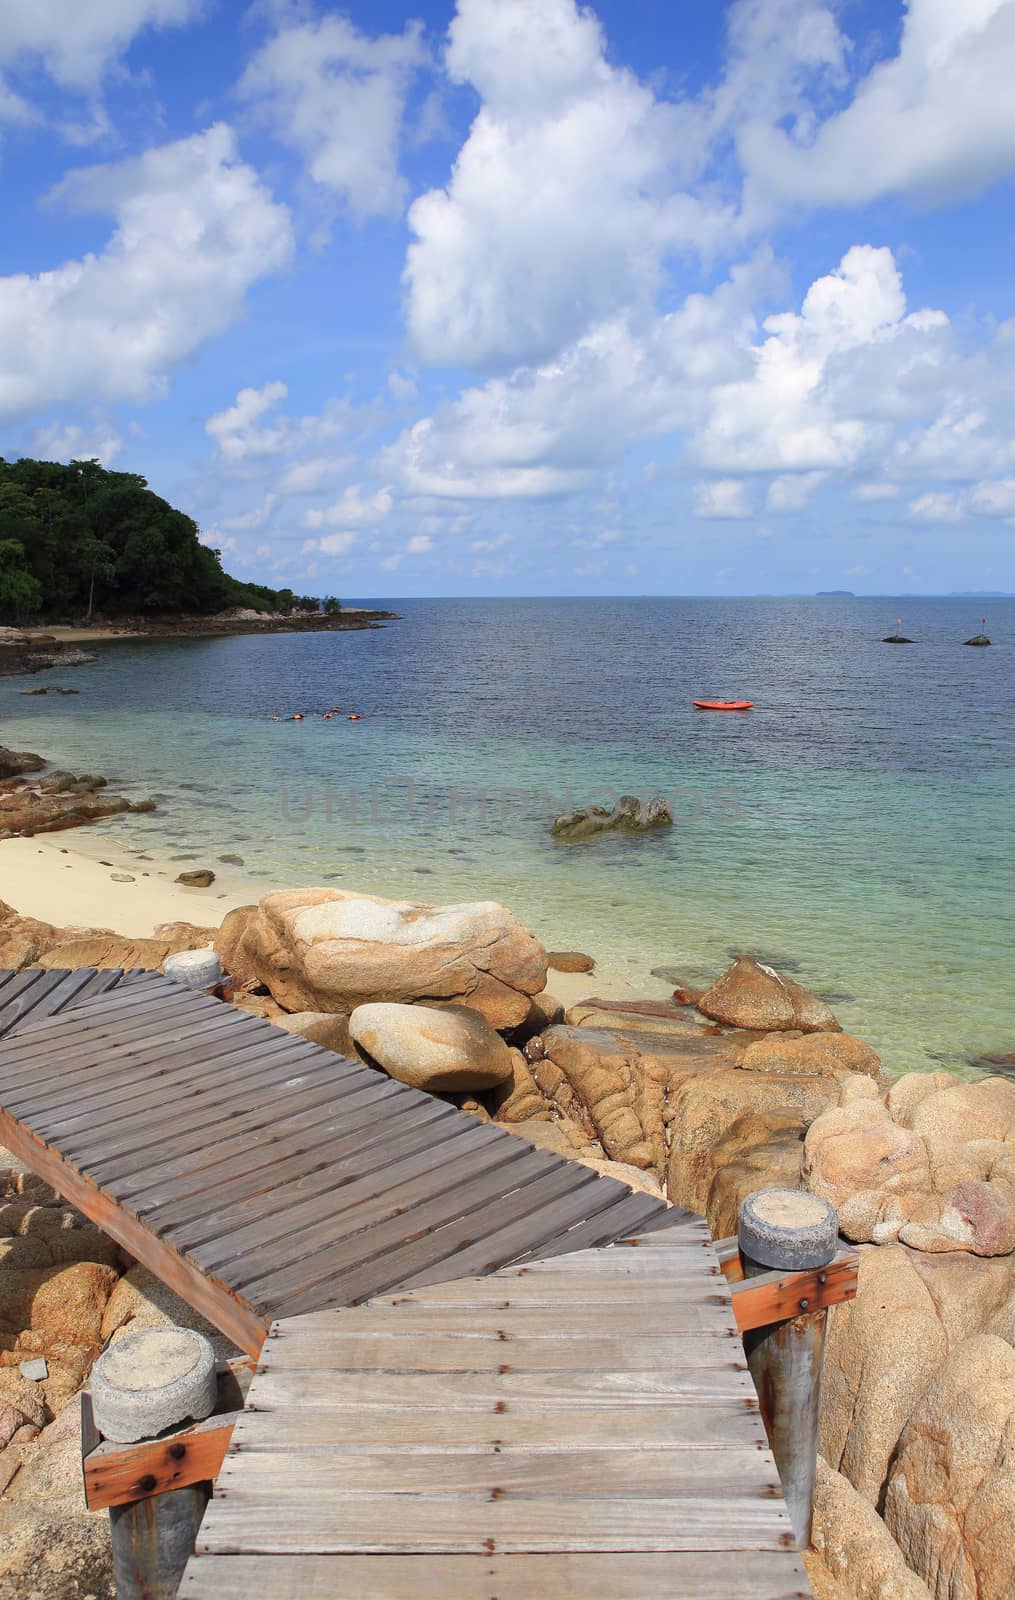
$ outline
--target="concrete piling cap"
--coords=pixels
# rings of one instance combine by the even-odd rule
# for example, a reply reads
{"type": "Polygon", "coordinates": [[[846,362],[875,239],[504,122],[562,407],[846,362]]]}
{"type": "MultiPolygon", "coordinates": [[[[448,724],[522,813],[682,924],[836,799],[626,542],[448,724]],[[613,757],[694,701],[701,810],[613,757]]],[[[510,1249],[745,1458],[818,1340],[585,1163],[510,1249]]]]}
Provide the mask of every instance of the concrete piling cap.
{"type": "Polygon", "coordinates": [[[91,1383],[94,1416],[97,1427],[107,1439],[117,1442],[130,1442],[151,1438],[190,1419],[202,1420],[212,1413],[217,1397],[214,1349],[206,1337],[192,1330],[176,1327],[142,1329],[119,1340],[104,1353],[93,1369],[91,1383]]]}
{"type": "Polygon", "coordinates": [[[782,1188],[771,1188],[757,1191],[746,1198],[741,1207],[738,1235],[741,1256],[770,1268],[790,1271],[814,1269],[827,1264],[835,1255],[838,1245],[838,1217],[834,1208],[825,1200],[804,1191],[782,1188]]]}
{"type": "Polygon", "coordinates": [[[214,950],[208,948],[180,952],[167,956],[163,964],[164,975],[188,987],[198,990],[210,988],[222,981],[223,976],[220,959],[214,950]]]}

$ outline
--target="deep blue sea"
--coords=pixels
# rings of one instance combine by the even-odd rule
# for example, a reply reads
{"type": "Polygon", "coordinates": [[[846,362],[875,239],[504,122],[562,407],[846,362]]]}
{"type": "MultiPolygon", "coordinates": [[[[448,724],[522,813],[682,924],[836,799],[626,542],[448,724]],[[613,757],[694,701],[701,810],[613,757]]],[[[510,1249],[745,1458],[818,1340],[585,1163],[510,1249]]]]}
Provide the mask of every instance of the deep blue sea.
{"type": "Polygon", "coordinates": [[[1015,1050],[1012,970],[1015,881],[1015,600],[622,598],[385,601],[403,617],[377,632],[106,643],[94,664],[38,679],[0,679],[0,741],[41,751],[62,766],[106,772],[133,794],[155,793],[158,812],[103,824],[104,836],[156,855],[239,853],[263,883],[324,883],[422,900],[500,898],[555,948],[584,948],[637,984],[657,964],[709,979],[739,950],[752,950],[832,997],[841,1022],[879,1047],[890,1070],[959,1065],[985,1051],[1015,1050]],[[552,814],[576,803],[611,800],[622,792],[670,795],[680,819],[671,831],[564,846],[548,836],[552,814]],[[743,715],[696,712],[693,698],[745,696],[756,708],[743,715]],[[21,689],[61,681],[81,694],[25,699],[21,689]],[[963,648],[986,611],[991,649],[963,648]],[[882,644],[900,616],[912,646],[882,644]]]}

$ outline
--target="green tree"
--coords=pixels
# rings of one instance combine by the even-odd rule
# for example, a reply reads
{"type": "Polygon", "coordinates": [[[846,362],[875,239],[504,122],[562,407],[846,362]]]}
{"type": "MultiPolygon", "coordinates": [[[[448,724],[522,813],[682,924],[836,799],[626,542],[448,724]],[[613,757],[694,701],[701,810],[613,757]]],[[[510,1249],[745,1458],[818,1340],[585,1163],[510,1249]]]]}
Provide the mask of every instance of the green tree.
{"type": "Polygon", "coordinates": [[[0,543],[0,615],[11,615],[16,623],[40,610],[42,602],[42,588],[25,566],[23,546],[17,540],[3,539],[0,543]]]}

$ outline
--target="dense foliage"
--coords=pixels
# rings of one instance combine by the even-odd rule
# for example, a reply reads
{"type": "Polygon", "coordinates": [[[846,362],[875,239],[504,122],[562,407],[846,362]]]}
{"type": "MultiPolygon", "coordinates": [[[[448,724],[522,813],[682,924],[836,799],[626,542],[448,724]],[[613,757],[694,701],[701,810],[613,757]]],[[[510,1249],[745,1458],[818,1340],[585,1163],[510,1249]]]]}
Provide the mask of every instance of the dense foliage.
{"type": "Polygon", "coordinates": [[[236,606],[276,612],[318,608],[319,600],[236,580],[223,571],[218,553],[200,544],[196,522],[150,491],[140,475],[105,470],[95,461],[73,461],[68,465],[23,458],[11,464],[0,458],[0,623],[80,620],[101,612],[109,616],[168,613],[210,613],[236,606]]]}

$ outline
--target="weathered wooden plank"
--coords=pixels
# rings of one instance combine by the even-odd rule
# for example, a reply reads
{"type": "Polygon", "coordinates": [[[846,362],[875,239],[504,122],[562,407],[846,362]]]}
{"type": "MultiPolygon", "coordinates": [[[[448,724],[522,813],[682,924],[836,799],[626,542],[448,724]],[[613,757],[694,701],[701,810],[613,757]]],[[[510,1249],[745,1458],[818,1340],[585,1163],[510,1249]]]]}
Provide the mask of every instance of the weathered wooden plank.
{"type": "Polygon", "coordinates": [[[793,1539],[788,1516],[777,1501],[752,1496],[616,1499],[549,1498],[480,1500],[411,1494],[350,1496],[325,1503],[302,1496],[280,1505],[270,1495],[245,1498],[236,1488],[217,1496],[198,1536],[197,1551],[211,1553],[385,1553],[398,1551],[484,1553],[579,1551],[604,1552],[695,1550],[786,1549],[793,1539]]]}
{"type": "MultiPolygon", "coordinates": [[[[533,1152],[519,1141],[497,1138],[498,1130],[476,1124],[476,1131],[454,1163],[439,1163],[419,1177],[363,1201],[363,1208],[346,1217],[347,1226],[337,1230],[335,1216],[322,1219],[317,1205],[317,1220],[281,1242],[276,1241],[245,1258],[239,1281],[274,1305],[283,1303],[324,1280],[396,1247],[460,1216],[469,1207],[526,1182],[556,1167],[558,1159],[533,1152]],[[411,1222],[404,1214],[412,1207],[411,1222]]],[[[343,1205],[349,1200],[348,1190],[340,1197],[343,1205]]]]}
{"type": "MultiPolygon", "coordinates": [[[[289,1285],[303,1286],[311,1263],[322,1261],[321,1247],[371,1229],[370,1249],[382,1250],[387,1234],[378,1239],[372,1225],[388,1222],[392,1242],[400,1242],[410,1227],[401,1214],[423,1197],[446,1193],[463,1175],[497,1184],[501,1168],[525,1160],[526,1146],[498,1138],[498,1130],[475,1123],[470,1126],[456,1123],[456,1159],[450,1164],[437,1144],[402,1163],[402,1180],[396,1166],[382,1178],[378,1171],[335,1190],[326,1209],[317,1195],[288,1208],[285,1213],[240,1228],[193,1250],[195,1259],[210,1267],[229,1259],[238,1284],[254,1284],[266,1275],[278,1274],[289,1285]]],[[[364,1244],[332,1245],[335,1256],[344,1248],[348,1262],[362,1260],[364,1244]]],[[[322,1274],[338,1269],[322,1262],[322,1274]]]]}
{"type": "Polygon", "coordinates": [[[710,1552],[628,1552],[614,1563],[586,1553],[411,1557],[407,1556],[198,1556],[189,1563],[177,1600],[353,1600],[549,1600],[808,1600],[810,1592],[800,1559],[790,1554],[755,1550],[710,1552]]]}
{"type": "Polygon", "coordinates": [[[639,1334],[635,1312],[632,1331],[621,1335],[577,1340],[534,1338],[509,1333],[484,1341],[428,1332],[424,1342],[412,1336],[345,1333],[318,1334],[314,1339],[272,1340],[261,1355],[261,1372],[308,1370],[402,1372],[513,1372],[619,1370],[630,1372],[729,1365],[733,1348],[740,1354],[731,1359],[746,1370],[735,1331],[700,1332],[693,1338],[639,1334]]]}
{"type": "Polygon", "coordinates": [[[250,1180],[236,1180],[217,1210],[213,1207],[198,1220],[191,1221],[160,1208],[154,1213],[162,1226],[172,1225],[192,1249],[227,1233],[234,1237],[245,1227],[261,1223],[260,1240],[271,1237],[272,1217],[282,1236],[290,1231],[294,1209],[305,1200],[318,1199],[327,1209],[351,1181],[362,1176],[384,1190],[396,1181],[406,1159],[417,1154],[441,1164],[457,1152],[449,1148],[466,1131],[454,1108],[438,1102],[393,1119],[388,1113],[388,1102],[369,1101],[360,1117],[335,1118],[335,1132],[320,1148],[320,1159],[315,1165],[305,1152],[290,1161],[262,1168],[251,1186],[250,1180]],[[257,1180],[273,1185],[271,1196],[257,1189],[257,1180]]]}
{"type": "Polygon", "coordinates": [[[323,1369],[288,1371],[271,1363],[260,1371],[247,1406],[272,1412],[324,1411],[358,1406],[363,1409],[400,1407],[408,1410],[483,1411],[502,1406],[509,1411],[547,1411],[589,1407],[681,1405],[698,1406],[704,1401],[741,1399],[749,1410],[757,1412],[757,1396],[745,1363],[737,1356],[731,1340],[726,1359],[711,1366],[637,1370],[621,1366],[614,1370],[511,1371],[504,1373],[346,1372],[323,1369]]]}
{"type": "MultiPolygon", "coordinates": [[[[612,1180],[597,1177],[593,1183],[576,1186],[572,1175],[564,1172],[559,1197],[551,1203],[543,1203],[537,1211],[527,1210],[522,1217],[495,1227],[472,1243],[478,1232],[475,1216],[469,1218],[461,1245],[455,1249],[455,1273],[489,1273],[557,1236],[578,1221],[604,1212],[628,1196],[621,1186],[610,1187],[612,1180]]],[[[406,1288],[442,1281],[446,1276],[443,1255],[438,1262],[401,1279],[406,1288]]]]}
{"type": "MultiPolygon", "coordinates": [[[[402,1283],[422,1269],[455,1258],[464,1245],[496,1227],[499,1220],[538,1212],[539,1208],[581,1183],[568,1162],[528,1148],[519,1141],[507,1140],[507,1146],[496,1146],[497,1167],[490,1166],[470,1183],[449,1183],[452,1173],[444,1174],[441,1191],[434,1200],[421,1196],[408,1222],[394,1214],[367,1233],[367,1250],[355,1240],[314,1257],[314,1274],[299,1284],[300,1269],[274,1274],[259,1288],[265,1305],[277,1314],[295,1314],[321,1306],[318,1288],[325,1271],[341,1271],[343,1297],[354,1302],[402,1283]],[[517,1143],[521,1154],[507,1148],[517,1143]]],[[[584,1170],[593,1183],[606,1181],[584,1170]]]]}
{"type": "Polygon", "coordinates": [[[729,1295],[696,1298],[676,1292],[650,1296],[644,1303],[589,1304],[583,1297],[579,1305],[521,1303],[510,1306],[479,1305],[418,1307],[406,1304],[356,1307],[341,1313],[325,1313],[334,1319],[331,1330],[301,1328],[304,1318],[287,1319],[283,1332],[271,1340],[272,1349],[281,1355],[291,1349],[312,1350],[323,1337],[361,1335],[381,1340],[418,1338],[421,1342],[421,1363],[425,1364],[426,1342],[432,1334],[466,1340],[494,1340],[517,1337],[550,1339],[556,1341],[585,1340],[603,1335],[621,1336],[635,1330],[639,1336],[686,1338],[708,1331],[730,1337],[729,1295]]]}
{"type": "Polygon", "coordinates": [[[300,1447],[227,1455],[215,1485],[220,1499],[252,1503],[260,1499],[283,1508],[305,1501],[314,1505],[315,1516],[323,1521],[332,1507],[340,1514],[344,1500],[383,1495],[405,1498],[421,1493],[428,1499],[449,1495],[464,1507],[475,1501],[515,1502],[521,1520],[531,1499],[606,1501],[686,1498],[721,1502],[757,1498],[777,1500],[782,1490],[770,1452],[753,1445],[701,1452],[667,1449],[644,1452],[636,1448],[605,1450],[575,1445],[568,1436],[568,1419],[559,1417],[560,1446],[539,1451],[489,1449],[462,1454],[451,1451],[330,1451],[305,1454],[300,1447]]]}
{"type": "Polygon", "coordinates": [[[664,1210],[664,1202],[647,1195],[635,1193],[607,1212],[582,1221],[553,1238],[542,1241],[513,1259],[519,1263],[534,1259],[545,1260],[557,1255],[606,1245],[613,1242],[629,1231],[635,1231],[664,1210]]]}
{"type": "Polygon", "coordinates": [[[196,1078],[228,1050],[237,1052],[251,1048],[251,1038],[233,1027],[227,1014],[220,1014],[196,1025],[186,1021],[176,1024],[172,1032],[157,1034],[131,1053],[124,1049],[99,1059],[74,1055],[79,1064],[74,1072],[57,1068],[56,1075],[44,1080],[41,1073],[9,1102],[19,1115],[39,1121],[60,1117],[60,1127],[88,1126],[88,1117],[96,1118],[107,1105],[123,1107],[125,1112],[148,1095],[155,1096],[196,1078]]]}
{"type": "Polygon", "coordinates": [[[261,1168],[305,1150],[312,1151],[339,1126],[345,1108],[380,1107],[387,1099],[388,1080],[352,1088],[347,1096],[337,1097],[328,1079],[322,1073],[314,1077],[317,1097],[301,1110],[268,1117],[263,1103],[258,1110],[238,1111],[217,1134],[213,1131],[211,1144],[198,1143],[197,1137],[187,1140],[187,1147],[168,1159],[148,1164],[138,1173],[115,1180],[115,1193],[143,1215],[156,1206],[185,1207],[192,1201],[199,1215],[202,1203],[199,1197],[246,1176],[254,1182],[261,1168]]]}
{"type": "MultiPolygon", "coordinates": [[[[97,1136],[91,1139],[78,1135],[65,1151],[69,1157],[91,1161],[99,1158],[104,1150],[114,1147],[118,1153],[136,1159],[138,1153],[164,1143],[169,1136],[182,1139],[191,1132],[207,1126],[207,1107],[190,1095],[184,1098],[182,1111],[172,1116],[166,1114],[158,1119],[158,1135],[153,1139],[149,1122],[142,1110],[134,1118],[124,1119],[115,1141],[97,1136]]],[[[291,1063],[284,1039],[259,1042],[238,1056],[240,1063],[245,1059],[249,1067],[248,1082],[259,1081],[280,1105],[285,1096],[303,1087],[314,1069],[312,1062],[291,1063]]],[[[207,1093],[213,1094],[216,1082],[223,1082],[224,1072],[216,1079],[208,1078],[207,1093]]],[[[220,1115],[227,1110],[224,1100],[219,1100],[220,1115]]]]}
{"type": "MultiPolygon", "coordinates": [[[[70,1037],[76,1040],[80,1048],[89,1052],[109,1039],[121,1038],[132,1027],[142,1033],[164,1019],[187,1011],[186,992],[174,984],[153,995],[141,984],[119,986],[110,994],[90,999],[55,1017],[47,1015],[32,1016],[20,1024],[14,1037],[8,1036],[0,1053],[5,1068],[42,1061],[47,1053],[62,1054],[70,1037]]],[[[201,1009],[190,1011],[191,1022],[201,1020],[217,1002],[208,1001],[201,1009]]],[[[49,973],[48,978],[60,977],[58,973],[49,973]]]]}
{"type": "Polygon", "coordinates": [[[214,1480],[220,1472],[239,1413],[213,1416],[188,1428],[157,1439],[130,1445],[101,1444],[85,1457],[82,1463],[86,1506],[93,1511],[130,1503],[191,1484],[214,1480]]]}
{"type": "Polygon", "coordinates": [[[233,1439],[241,1456],[250,1451],[300,1450],[307,1454],[339,1448],[346,1452],[390,1449],[401,1452],[447,1449],[462,1453],[497,1447],[504,1452],[559,1450],[565,1440],[568,1447],[604,1450],[682,1450],[696,1456],[700,1452],[767,1446],[761,1414],[740,1395],[732,1399],[714,1396],[681,1405],[666,1403],[602,1406],[590,1398],[585,1404],[561,1408],[530,1406],[526,1409],[489,1399],[483,1409],[381,1405],[334,1404],[328,1409],[248,1409],[237,1416],[233,1439]]]}
{"type": "Polygon", "coordinates": [[[335,1086],[330,1074],[322,1070],[303,1076],[295,1083],[287,1079],[252,1107],[229,1108],[228,1118],[208,1120],[202,1128],[189,1128],[185,1142],[174,1135],[166,1141],[173,1154],[159,1158],[150,1153],[140,1165],[132,1156],[114,1155],[92,1159],[89,1171],[117,1198],[128,1203],[132,1194],[163,1176],[185,1176],[215,1166],[220,1152],[247,1148],[247,1141],[254,1137],[270,1139],[275,1132],[297,1124],[296,1119],[322,1116],[335,1100],[335,1086]]]}

